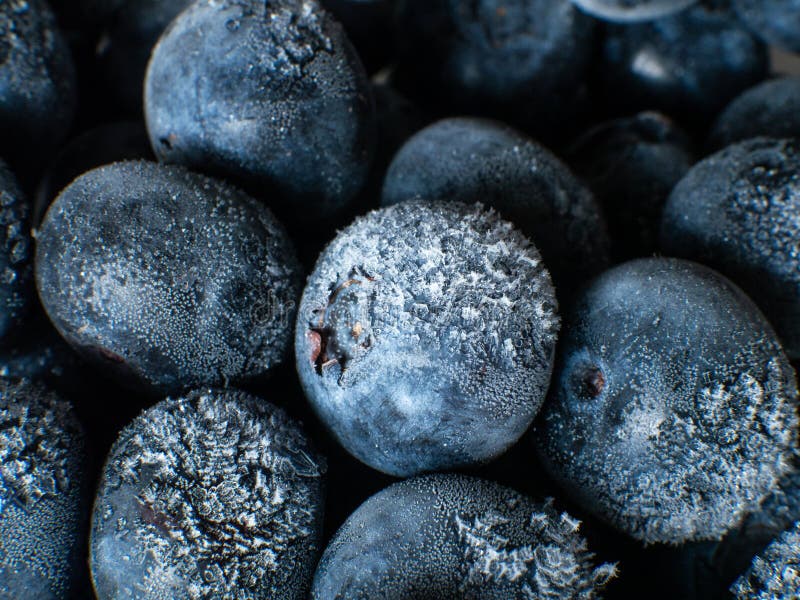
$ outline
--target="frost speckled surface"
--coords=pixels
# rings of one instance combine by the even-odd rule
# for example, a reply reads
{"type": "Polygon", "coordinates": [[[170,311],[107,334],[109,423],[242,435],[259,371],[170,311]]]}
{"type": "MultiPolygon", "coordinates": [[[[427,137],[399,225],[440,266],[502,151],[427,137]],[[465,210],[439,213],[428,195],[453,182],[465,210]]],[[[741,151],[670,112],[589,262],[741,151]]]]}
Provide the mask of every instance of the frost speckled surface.
{"type": "Polygon", "coordinates": [[[323,555],[315,575],[312,596],[314,600],[345,598],[356,600],[462,599],[533,600],[537,598],[587,600],[598,597],[599,589],[617,572],[613,564],[593,565],[593,557],[579,531],[579,522],[566,513],[556,511],[551,502],[537,503],[513,490],[487,481],[460,475],[438,474],[411,479],[393,485],[370,498],[355,511],[334,537],[323,555]]]}
{"type": "Polygon", "coordinates": [[[322,254],[309,280],[299,310],[295,344],[298,371],[307,396],[324,422],[349,452],[370,466],[397,476],[481,463],[500,454],[523,434],[541,405],[548,386],[559,323],[553,286],[536,248],[509,223],[479,205],[410,201],[369,213],[341,232],[322,254]]]}
{"type": "Polygon", "coordinates": [[[788,599],[800,597],[800,522],[796,522],[791,529],[785,532],[754,559],[752,565],[742,577],[736,581],[731,590],[738,600],[761,600],[788,599]]]}
{"type": "Polygon", "coordinates": [[[151,408],[125,428],[109,454],[94,509],[90,557],[94,586],[100,598],[131,598],[160,600],[228,598],[233,600],[306,597],[321,539],[324,461],[311,446],[305,434],[281,409],[240,391],[196,391],[181,399],[168,399],[151,408]]]}
{"type": "Polygon", "coordinates": [[[694,263],[670,259],[644,259],[623,264],[600,276],[583,294],[567,319],[552,387],[537,430],[543,463],[572,498],[622,531],[646,543],[718,540],[758,506],[787,471],[797,447],[797,385],[794,373],[773,331],[754,304],[735,286],[715,272],[694,263]]]}
{"type": "Polygon", "coordinates": [[[123,162],[93,170],[73,182],[53,203],[37,235],[36,276],[40,297],[53,323],[71,344],[99,364],[143,385],[170,391],[200,385],[221,385],[263,376],[279,363],[288,349],[301,281],[300,268],[287,234],[268,209],[234,187],[178,168],[143,162],[123,162]]]}

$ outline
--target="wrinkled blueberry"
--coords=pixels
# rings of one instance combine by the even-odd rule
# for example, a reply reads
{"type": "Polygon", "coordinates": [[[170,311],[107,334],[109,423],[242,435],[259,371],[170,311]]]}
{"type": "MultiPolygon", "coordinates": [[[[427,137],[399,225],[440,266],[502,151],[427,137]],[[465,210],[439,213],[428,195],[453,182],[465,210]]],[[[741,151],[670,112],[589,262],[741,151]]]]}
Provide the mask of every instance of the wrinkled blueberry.
{"type": "Polygon", "coordinates": [[[629,22],[646,21],[655,19],[679,12],[698,0],[571,0],[575,5],[597,18],[614,22],[629,22]]]}
{"type": "Polygon", "coordinates": [[[773,323],[791,358],[800,358],[800,211],[800,141],[759,138],[731,146],[697,164],[674,189],[664,210],[660,244],[666,254],[697,260],[722,272],[749,293],[773,323]]]}
{"type": "Polygon", "coordinates": [[[324,459],[318,455],[299,426],[280,409],[262,400],[239,391],[196,391],[183,398],[168,399],[147,410],[122,431],[107,459],[95,504],[91,530],[90,564],[95,591],[99,599],[176,600],[200,598],[267,599],[275,598],[300,599],[307,596],[321,542],[324,459]]]}
{"type": "Polygon", "coordinates": [[[509,223],[477,205],[412,201],[369,213],[341,232],[322,254],[309,280],[300,305],[295,340],[297,367],[306,395],[321,418],[342,445],[359,460],[386,473],[402,476],[486,462],[502,453],[525,432],[542,403],[549,381],[559,321],[549,275],[535,247],[509,223]]]}
{"type": "Polygon", "coordinates": [[[543,147],[501,123],[476,118],[452,118],[437,122],[414,135],[397,153],[386,175],[382,195],[382,205],[390,205],[414,198],[454,201],[468,203],[481,202],[496,208],[534,241],[556,281],[558,290],[567,290],[587,277],[598,273],[607,266],[609,242],[604,220],[591,194],[556,157],[543,147]]]}
{"type": "Polygon", "coordinates": [[[800,0],[731,0],[731,4],[741,20],[768,43],[800,54],[800,0]]]}
{"type": "Polygon", "coordinates": [[[85,571],[86,527],[89,513],[87,460],[83,432],[70,405],[45,388],[23,381],[15,383],[0,378],[0,598],[7,600],[69,600],[83,590],[85,571]]]}
{"type": "Polygon", "coordinates": [[[388,64],[394,53],[394,36],[392,18],[392,4],[394,0],[321,0],[321,4],[332,13],[334,17],[342,23],[348,36],[352,41],[368,71],[373,73],[388,64]]]}
{"type": "Polygon", "coordinates": [[[770,325],[749,298],[724,277],[703,266],[686,261],[654,258],[628,262],[603,274],[586,289],[565,321],[556,374],[536,433],[545,467],[563,486],[573,500],[637,540],[650,544],[720,539],[768,495],[785,472],[797,442],[797,387],[795,375],[770,325]]]}
{"type": "Polygon", "coordinates": [[[158,159],[230,177],[261,195],[267,195],[278,212],[307,223],[320,222],[348,207],[366,181],[372,155],[374,119],[370,89],[360,61],[341,28],[314,0],[236,1],[199,0],[172,22],[154,50],[144,86],[147,128],[158,159]]]}
{"type": "Polygon", "coordinates": [[[731,591],[738,600],[766,600],[800,598],[800,522],[796,522],[793,526],[778,538],[760,555],[754,559],[750,568],[735,583],[731,591]]]}
{"type": "Polygon", "coordinates": [[[67,187],[51,206],[37,235],[36,280],[41,300],[52,322],[69,343],[95,364],[147,389],[169,391],[200,385],[219,385],[262,377],[280,362],[288,348],[301,279],[293,248],[283,228],[263,205],[230,186],[185,170],[141,161],[117,163],[90,171],[67,187]]]}

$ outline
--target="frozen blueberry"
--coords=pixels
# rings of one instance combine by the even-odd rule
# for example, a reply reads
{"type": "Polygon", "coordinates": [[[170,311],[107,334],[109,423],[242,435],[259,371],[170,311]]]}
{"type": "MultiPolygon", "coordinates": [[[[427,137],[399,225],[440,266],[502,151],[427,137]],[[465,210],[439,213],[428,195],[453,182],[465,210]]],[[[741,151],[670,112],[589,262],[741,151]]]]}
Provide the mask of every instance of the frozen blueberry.
{"type": "Polygon", "coordinates": [[[69,49],[57,27],[55,17],[44,0],[4,0],[0,5],[0,132],[0,155],[13,162],[16,168],[41,161],[42,156],[54,149],[67,133],[77,105],[75,75],[69,49]]]}
{"type": "Polygon", "coordinates": [[[718,117],[710,133],[709,146],[716,150],[740,141],[760,136],[778,138],[800,137],[800,76],[779,78],[762,83],[748,90],[732,101],[718,117]]]}
{"type": "Polygon", "coordinates": [[[594,28],[593,20],[575,8],[569,0],[479,0],[471,2],[399,0],[396,4],[399,61],[397,79],[401,89],[448,114],[458,113],[477,114],[499,118],[547,138],[557,138],[564,135],[578,109],[580,87],[591,57],[594,28]]]}
{"type": "Polygon", "coordinates": [[[362,187],[368,174],[373,148],[374,124],[373,103],[363,67],[339,24],[313,0],[277,0],[263,3],[255,0],[199,0],[175,19],[154,49],[145,84],[145,107],[149,136],[159,159],[231,177],[260,195],[267,195],[278,211],[304,223],[320,222],[347,208],[362,187]]]}
{"type": "Polygon", "coordinates": [[[644,256],[654,253],[658,246],[658,234],[663,206],[676,183],[686,174],[693,162],[689,138],[668,118],[658,113],[646,112],[629,117],[612,120],[598,125],[577,140],[568,152],[568,162],[590,187],[601,204],[607,217],[616,256],[623,259],[644,256]]]}
{"type": "Polygon", "coordinates": [[[667,254],[696,260],[717,269],[742,287],[757,302],[776,328],[791,358],[800,358],[800,211],[800,140],[777,140],[757,138],[727,148],[697,164],[674,189],[664,210],[661,237],[662,250],[667,254]]]}
{"type": "Polygon", "coordinates": [[[419,477],[394,484],[370,498],[355,511],[337,533],[324,553],[316,572],[311,597],[315,600],[351,599],[355,600],[424,598],[429,600],[459,598],[503,599],[514,598],[586,599],[596,598],[598,592],[615,573],[615,565],[605,564],[595,567],[585,539],[579,533],[580,522],[565,512],[557,512],[550,500],[540,504],[509,488],[477,478],[450,474],[438,474],[419,477]]]}
{"type": "Polygon", "coordinates": [[[585,278],[601,271],[607,266],[609,243],[604,220],[592,195],[553,154],[540,145],[501,123],[473,118],[452,118],[437,122],[414,135],[397,153],[386,175],[382,195],[382,205],[391,205],[413,198],[454,201],[466,203],[481,202],[496,208],[534,241],[560,290],[567,290],[585,278]]]}
{"type": "Polygon", "coordinates": [[[785,532],[777,539],[759,556],[755,558],[750,568],[736,582],[731,590],[738,600],[766,600],[800,598],[800,522],[796,522],[793,527],[785,532]]]}
{"type": "Polygon", "coordinates": [[[42,303],[57,329],[82,355],[129,382],[151,389],[169,391],[200,385],[218,385],[260,378],[281,361],[289,346],[296,302],[301,286],[300,270],[287,235],[266,207],[231,186],[178,168],[140,161],[117,163],[90,171],[67,187],[51,206],[37,235],[36,280],[42,303]]]}
{"type": "Polygon", "coordinates": [[[0,378],[0,598],[6,600],[68,600],[84,589],[85,571],[86,527],[89,514],[87,464],[83,433],[70,405],[42,387],[23,381],[15,383],[0,378]]]}
{"type": "Polygon", "coordinates": [[[800,53],[800,0],[731,0],[732,6],[741,20],[768,43],[796,53],[800,53]]]}
{"type": "Polygon", "coordinates": [[[394,53],[394,36],[392,18],[392,4],[394,0],[321,0],[321,4],[328,10],[341,22],[359,54],[365,66],[369,72],[375,72],[389,63],[394,53]]]}
{"type": "Polygon", "coordinates": [[[678,12],[696,2],[698,0],[572,0],[575,5],[597,18],[614,22],[632,22],[652,20],[678,12]]]}
{"type": "Polygon", "coordinates": [[[600,76],[609,109],[619,114],[640,110],[659,110],[687,122],[702,125],[739,93],[763,79],[767,75],[769,62],[766,47],[725,11],[698,5],[675,15],[644,23],[607,27],[603,43],[600,76]]]}
{"type": "Polygon", "coordinates": [[[298,425],[276,406],[239,391],[195,391],[184,398],[164,400],[142,414],[121,432],[107,459],[94,508],[91,531],[90,564],[95,591],[99,599],[178,600],[201,598],[259,599],[306,599],[321,541],[324,463],[298,425]]]}
{"type": "Polygon", "coordinates": [[[483,463],[501,454],[525,432],[542,403],[549,381],[559,321],[553,287],[536,248],[510,224],[478,205],[413,201],[371,212],[341,232],[324,251],[308,281],[299,310],[295,341],[297,367],[305,393],[320,417],[345,448],[359,460],[383,472],[400,476],[483,463]]]}
{"type": "Polygon", "coordinates": [[[601,275],[584,292],[565,321],[556,374],[536,434],[545,468],[564,486],[571,498],[615,527],[642,542],[676,544],[690,541],[719,540],[760,504],[787,470],[798,439],[797,386],[793,371],[770,325],[752,302],[728,280],[708,268],[687,261],[653,258],[628,262],[601,275]]]}

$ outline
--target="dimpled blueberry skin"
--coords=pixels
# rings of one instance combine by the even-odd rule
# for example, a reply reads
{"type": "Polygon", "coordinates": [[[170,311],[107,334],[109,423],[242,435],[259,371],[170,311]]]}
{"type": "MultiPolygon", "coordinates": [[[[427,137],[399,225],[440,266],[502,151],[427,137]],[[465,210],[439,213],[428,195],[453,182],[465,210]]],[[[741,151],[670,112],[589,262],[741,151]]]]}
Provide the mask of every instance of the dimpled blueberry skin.
{"type": "Polygon", "coordinates": [[[52,150],[66,134],[72,120],[77,104],[75,75],[69,49],[57,27],[55,18],[45,0],[5,0],[0,3],[0,132],[0,156],[23,163],[28,159],[41,160],[42,152],[52,150]]]}
{"type": "Polygon", "coordinates": [[[500,455],[524,433],[541,405],[548,386],[559,323],[553,286],[536,248],[509,223],[479,205],[412,201],[371,212],[341,232],[322,254],[307,284],[299,310],[295,341],[297,367],[305,393],[324,423],[347,450],[365,464],[389,474],[403,476],[482,463],[500,455]]]}
{"type": "Polygon", "coordinates": [[[306,223],[320,221],[348,207],[367,179],[372,154],[374,121],[371,93],[362,65],[339,24],[313,0],[277,0],[263,3],[255,0],[199,0],[172,22],[153,51],[145,83],[145,106],[148,131],[158,159],[228,176],[261,193],[270,192],[272,205],[306,223]]]}
{"type": "Polygon", "coordinates": [[[709,146],[713,149],[720,149],[737,142],[756,137],[789,138],[793,137],[800,138],[800,76],[779,78],[762,83],[746,91],[731,102],[718,117],[709,136],[709,146]]]}
{"type": "Polygon", "coordinates": [[[572,0],[575,5],[597,18],[614,22],[632,22],[652,20],[679,12],[694,3],[698,0],[572,0]]]}
{"type": "Polygon", "coordinates": [[[451,118],[437,122],[414,135],[396,154],[385,178],[381,202],[385,207],[413,198],[454,201],[466,203],[482,202],[497,209],[534,241],[556,281],[558,289],[568,289],[584,279],[603,270],[608,264],[609,241],[604,220],[592,195],[553,154],[525,136],[498,122],[473,118],[451,118]]]}
{"type": "Polygon", "coordinates": [[[223,598],[234,600],[299,599],[307,597],[317,554],[321,549],[324,459],[317,455],[303,431],[280,408],[240,391],[195,391],[182,398],[164,400],[142,414],[122,431],[106,462],[93,513],[90,546],[90,563],[95,591],[99,599],[176,600],[223,598]]]}
{"type": "Polygon", "coordinates": [[[559,513],[552,505],[552,499],[540,504],[509,488],[477,478],[452,474],[436,474],[415,478],[394,484],[370,498],[353,513],[332,539],[317,568],[311,595],[313,600],[344,598],[355,600],[384,600],[478,598],[489,600],[537,598],[586,600],[598,597],[598,591],[615,573],[614,565],[604,564],[595,568],[585,540],[579,533],[579,522],[565,512],[559,513]]]}
{"type": "Polygon", "coordinates": [[[49,600],[74,598],[81,588],[84,571],[86,527],[89,510],[87,493],[88,483],[83,432],[70,405],[42,387],[23,381],[15,383],[2,379],[0,383],[0,600],[49,600]]]}
{"type": "Polygon", "coordinates": [[[800,0],[731,0],[731,4],[741,20],[768,43],[796,53],[800,53],[800,0]]]}
{"type": "Polygon", "coordinates": [[[290,343],[296,303],[302,285],[299,265],[285,230],[264,206],[231,186],[179,168],[141,161],[117,163],[88,172],[63,191],[51,206],[37,235],[36,279],[42,303],[55,326],[71,345],[93,362],[130,382],[157,391],[172,391],[199,385],[219,385],[262,377],[282,361],[290,343]]]}
{"type": "Polygon", "coordinates": [[[631,261],[602,274],[584,291],[565,323],[556,373],[536,434],[545,468],[560,482],[572,499],[620,530],[645,543],[675,543],[720,539],[760,504],[787,470],[797,442],[797,391],[795,375],[771,327],[753,303],[728,280],[708,268],[687,261],[655,258],[631,261]]]}
{"type": "Polygon", "coordinates": [[[800,359],[800,207],[800,141],[759,138],[731,146],[697,164],[674,189],[665,208],[661,232],[661,245],[664,253],[699,261],[720,271],[742,287],[759,305],[776,328],[791,358],[800,359]]]}
{"type": "Polygon", "coordinates": [[[755,558],[750,568],[735,583],[731,590],[738,600],[760,600],[787,599],[800,597],[800,522],[797,522],[766,548],[764,552],[755,558]]]}

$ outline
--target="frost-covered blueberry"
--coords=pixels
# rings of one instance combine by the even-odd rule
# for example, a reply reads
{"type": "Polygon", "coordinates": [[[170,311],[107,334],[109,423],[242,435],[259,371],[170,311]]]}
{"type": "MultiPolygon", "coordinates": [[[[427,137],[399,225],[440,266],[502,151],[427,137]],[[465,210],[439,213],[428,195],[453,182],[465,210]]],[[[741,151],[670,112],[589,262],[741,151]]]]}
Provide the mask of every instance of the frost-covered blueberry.
{"type": "Polygon", "coordinates": [[[749,513],[755,511],[789,469],[789,462],[798,445],[797,385],[793,371],[770,325],[749,298],[724,277],[701,265],[682,260],[652,258],[628,262],[601,275],[583,292],[566,321],[553,385],[536,432],[544,465],[580,505],[645,544],[719,540],[749,513]]]}
{"type": "Polygon", "coordinates": [[[658,113],[646,112],[629,117],[608,121],[598,125],[579,138],[570,149],[567,157],[569,163],[594,192],[606,215],[616,255],[622,259],[651,255],[658,248],[658,235],[663,207],[675,184],[686,174],[693,162],[689,138],[668,118],[658,113]]]}
{"type": "Polygon", "coordinates": [[[409,139],[394,158],[385,177],[381,203],[386,206],[415,198],[469,203],[482,202],[497,209],[533,240],[556,281],[558,289],[568,289],[576,283],[603,270],[608,264],[609,241],[604,220],[592,195],[574,176],[565,165],[544,147],[499,122],[473,118],[449,118],[430,125],[409,139]]]}
{"type": "Polygon", "coordinates": [[[681,11],[698,0],[571,0],[574,4],[586,12],[600,19],[616,22],[628,23],[632,22],[653,20],[662,17],[681,11]]]}
{"type": "Polygon", "coordinates": [[[777,46],[796,53],[800,53],[800,0],[731,0],[732,6],[739,18],[769,44],[777,46]]]}
{"type": "Polygon", "coordinates": [[[83,432],[70,405],[45,388],[24,381],[16,382],[0,379],[0,598],[7,600],[69,600],[84,590],[86,533],[89,511],[87,460],[83,432]]]}
{"type": "Polygon", "coordinates": [[[731,102],[718,117],[709,136],[709,145],[711,149],[720,149],[737,142],[756,137],[789,138],[794,137],[800,138],[800,76],[777,78],[764,82],[746,91],[731,102]]]}
{"type": "Polygon", "coordinates": [[[176,600],[203,598],[259,599],[306,599],[321,541],[324,462],[297,423],[272,404],[239,391],[195,391],[182,398],[164,400],[142,414],[121,432],[107,459],[94,508],[90,542],[90,564],[95,591],[99,599],[176,600]]]}
{"type": "Polygon", "coordinates": [[[300,305],[295,340],[297,366],[304,391],[319,416],[345,448],[359,460],[386,473],[401,476],[483,463],[501,454],[525,432],[540,407],[548,386],[559,322],[551,279],[535,247],[512,225],[479,205],[410,201],[369,213],[341,232],[323,252],[309,280],[300,305]]]}
{"type": "Polygon", "coordinates": [[[87,172],[63,191],[50,208],[37,235],[36,282],[44,308],[60,333],[85,357],[131,383],[151,389],[169,391],[201,385],[218,385],[260,378],[280,363],[289,347],[296,303],[302,285],[300,270],[287,234],[266,207],[229,185],[174,167],[141,161],[116,163],[87,172]]]}
{"type": "Polygon", "coordinates": [[[697,260],[720,271],[742,287],[759,305],[776,328],[791,358],[800,359],[800,223],[800,141],[756,138],[729,147],[697,164],[674,189],[664,210],[661,234],[661,248],[667,254],[697,260]]]}
{"type": "Polygon", "coordinates": [[[793,526],[767,547],[765,551],[754,559],[750,568],[735,583],[731,590],[738,600],[759,600],[790,599],[800,597],[800,522],[796,522],[793,526]]]}
{"type": "Polygon", "coordinates": [[[595,567],[585,540],[579,532],[580,522],[565,512],[556,511],[551,500],[540,504],[509,488],[477,478],[451,474],[438,474],[419,477],[394,484],[371,497],[354,512],[332,539],[317,568],[311,596],[314,600],[345,598],[355,600],[424,598],[429,600],[458,598],[505,599],[514,598],[593,599],[616,571],[615,565],[605,564],[595,567]]]}
{"type": "Polygon", "coordinates": [[[151,141],[159,159],[233,178],[247,188],[269,196],[271,204],[282,213],[304,223],[319,223],[348,208],[367,179],[373,150],[374,124],[373,103],[364,70],[341,26],[313,0],[276,0],[268,2],[253,0],[198,0],[171,23],[155,48],[147,72],[145,87],[146,120],[151,141]]]}

